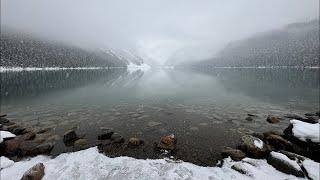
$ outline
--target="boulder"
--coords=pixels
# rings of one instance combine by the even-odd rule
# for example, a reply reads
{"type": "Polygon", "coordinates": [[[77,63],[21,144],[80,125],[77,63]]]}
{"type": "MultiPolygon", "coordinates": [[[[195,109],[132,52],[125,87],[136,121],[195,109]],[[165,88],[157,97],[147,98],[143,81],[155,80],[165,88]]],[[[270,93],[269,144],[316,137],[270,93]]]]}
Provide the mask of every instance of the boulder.
{"type": "Polygon", "coordinates": [[[249,135],[244,135],[246,136],[242,136],[241,140],[240,149],[244,152],[250,157],[255,158],[265,158],[268,153],[268,149],[265,143],[260,139],[256,137],[249,135]]]}
{"type": "Polygon", "coordinates": [[[167,136],[161,137],[160,142],[157,146],[159,149],[170,150],[175,150],[176,148],[177,139],[176,139],[174,135],[171,135],[167,136]]]}
{"type": "Polygon", "coordinates": [[[264,139],[264,134],[263,133],[259,133],[255,132],[251,134],[251,135],[260,139],[264,139]]]}
{"type": "Polygon", "coordinates": [[[105,130],[102,134],[98,135],[98,140],[102,140],[111,139],[111,138],[114,133],[113,131],[109,130],[105,130]]]}
{"type": "Polygon", "coordinates": [[[294,160],[304,161],[306,158],[307,160],[307,158],[298,154],[283,150],[280,150],[280,154],[281,153],[287,156],[289,159],[294,160]]]}
{"type": "Polygon", "coordinates": [[[278,123],[279,123],[281,119],[281,118],[274,116],[268,116],[266,120],[268,120],[266,121],[273,124],[278,123]]]}
{"type": "Polygon", "coordinates": [[[19,151],[19,147],[22,141],[21,139],[17,138],[9,140],[8,140],[3,143],[5,143],[4,147],[5,146],[4,154],[7,156],[11,157],[17,155],[17,154],[19,151]]]}
{"type": "Polygon", "coordinates": [[[292,146],[291,142],[290,142],[286,140],[280,136],[278,135],[272,134],[266,137],[265,138],[266,142],[270,145],[274,147],[275,149],[280,150],[292,150],[292,146]]]}
{"type": "Polygon", "coordinates": [[[3,118],[7,116],[7,114],[0,114],[0,118],[3,118]]]}
{"type": "Polygon", "coordinates": [[[87,145],[88,143],[87,139],[79,139],[74,142],[74,147],[79,148],[81,148],[87,145]]]}
{"type": "Polygon", "coordinates": [[[125,140],[122,136],[118,136],[120,137],[115,138],[112,140],[112,144],[120,144],[125,142],[125,140]]]}
{"type": "Polygon", "coordinates": [[[252,175],[248,169],[246,168],[245,164],[241,163],[237,163],[233,165],[232,164],[231,169],[232,169],[240,173],[245,175],[252,176],[252,175]]]}
{"type": "Polygon", "coordinates": [[[23,140],[32,140],[36,137],[36,133],[31,131],[32,132],[29,132],[18,137],[19,138],[21,138],[23,140]]]}
{"type": "Polygon", "coordinates": [[[292,160],[289,159],[286,155],[279,153],[275,152],[271,152],[268,157],[266,161],[276,169],[284,173],[294,175],[298,177],[305,177],[305,176],[301,168],[296,161],[292,160]]]}
{"type": "Polygon", "coordinates": [[[312,123],[312,124],[319,123],[319,117],[315,116],[307,116],[307,119],[302,120],[305,122],[312,123]]]}
{"type": "Polygon", "coordinates": [[[52,130],[52,128],[48,128],[50,127],[41,129],[38,131],[36,132],[39,134],[45,133],[52,130]]]}
{"type": "Polygon", "coordinates": [[[281,136],[281,133],[280,132],[272,131],[266,131],[268,132],[264,132],[263,135],[265,137],[267,137],[271,135],[276,135],[281,136]]]}
{"type": "Polygon", "coordinates": [[[18,135],[22,135],[24,131],[26,128],[22,127],[17,127],[13,129],[12,132],[14,134],[18,135]]]}
{"type": "Polygon", "coordinates": [[[306,113],[303,115],[308,116],[317,116],[317,114],[315,113],[306,113]]]}
{"type": "Polygon", "coordinates": [[[111,145],[112,141],[109,139],[101,141],[100,140],[99,146],[107,146],[111,145]]]}
{"type": "Polygon", "coordinates": [[[293,152],[298,153],[302,155],[312,159],[319,162],[320,160],[320,155],[319,157],[320,149],[320,144],[318,143],[311,142],[310,140],[304,141],[302,141],[294,136],[293,131],[292,133],[293,126],[291,123],[284,131],[284,135],[285,139],[289,140],[293,145],[293,152]]]}
{"type": "Polygon", "coordinates": [[[144,144],[144,141],[138,138],[134,137],[133,137],[129,139],[128,142],[128,146],[132,147],[136,147],[141,145],[144,144]]]}
{"type": "Polygon", "coordinates": [[[47,142],[40,144],[38,142],[34,141],[24,141],[20,144],[19,151],[19,156],[35,156],[41,154],[46,154],[50,153],[54,146],[54,143],[50,142],[47,142]]]}
{"type": "Polygon", "coordinates": [[[293,119],[302,120],[302,121],[306,119],[306,118],[303,117],[299,115],[295,114],[286,114],[284,117],[291,119],[293,119]]]}
{"type": "Polygon", "coordinates": [[[45,167],[43,164],[44,163],[39,163],[35,165],[23,174],[23,178],[22,176],[21,180],[41,180],[43,177],[45,173],[44,171],[45,167]]]}
{"type": "Polygon", "coordinates": [[[25,128],[22,132],[21,134],[25,134],[30,132],[34,132],[36,131],[32,128],[28,127],[29,128],[25,128]]]}
{"type": "Polygon", "coordinates": [[[8,131],[13,132],[14,129],[20,127],[18,125],[14,123],[14,124],[9,125],[6,127],[8,131]]]}
{"type": "Polygon", "coordinates": [[[10,121],[6,118],[5,117],[5,116],[1,117],[0,118],[0,124],[5,124],[9,122],[10,121]]]}
{"type": "Polygon", "coordinates": [[[77,140],[78,138],[78,137],[75,131],[73,130],[69,130],[66,132],[65,133],[63,137],[63,142],[66,143],[71,143],[77,140]]]}
{"type": "Polygon", "coordinates": [[[244,158],[245,158],[246,155],[241,150],[235,149],[229,147],[225,148],[222,152],[221,155],[226,158],[227,157],[231,157],[232,160],[236,161],[240,161],[244,158]]]}

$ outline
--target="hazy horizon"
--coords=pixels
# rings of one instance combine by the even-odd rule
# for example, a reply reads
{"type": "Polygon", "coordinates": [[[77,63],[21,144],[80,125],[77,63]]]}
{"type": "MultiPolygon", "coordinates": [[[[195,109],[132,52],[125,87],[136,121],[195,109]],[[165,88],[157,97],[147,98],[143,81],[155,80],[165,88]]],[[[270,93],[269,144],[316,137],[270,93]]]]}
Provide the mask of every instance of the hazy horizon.
{"type": "Polygon", "coordinates": [[[295,0],[259,2],[255,1],[211,1],[200,2],[196,1],[170,1],[152,2],[144,0],[131,2],[119,1],[96,1],[89,3],[85,1],[50,1],[36,0],[28,1],[6,0],[1,2],[1,24],[19,31],[32,34],[36,36],[51,40],[59,41],[86,48],[118,48],[132,51],[143,57],[151,59],[161,65],[177,54],[181,54],[187,60],[192,57],[201,58],[212,56],[229,42],[246,38],[258,33],[281,28],[290,23],[310,21],[319,17],[319,1],[303,1],[295,0]]]}

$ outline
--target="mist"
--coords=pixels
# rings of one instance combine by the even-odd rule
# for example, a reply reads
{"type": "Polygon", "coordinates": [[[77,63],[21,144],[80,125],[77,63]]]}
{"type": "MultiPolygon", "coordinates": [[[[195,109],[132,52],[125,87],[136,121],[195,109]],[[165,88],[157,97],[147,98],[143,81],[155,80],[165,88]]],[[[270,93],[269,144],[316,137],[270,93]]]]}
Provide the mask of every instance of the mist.
{"type": "Polygon", "coordinates": [[[257,1],[249,0],[239,1],[235,0],[221,1],[204,0],[200,1],[192,0],[184,1],[180,0],[174,1],[169,0],[157,1],[144,0],[130,1],[119,0],[115,1],[107,0],[102,1],[67,0],[57,0],[53,1],[45,0],[31,0],[27,1],[15,0],[1,0],[1,27],[9,27],[19,31],[32,34],[45,39],[64,42],[85,48],[106,48],[110,47],[130,50],[161,65],[165,63],[177,54],[187,60],[199,59],[212,56],[229,42],[245,38],[259,32],[280,28],[290,23],[312,20],[319,17],[319,1],[315,0],[302,1],[298,0],[287,0],[257,1]]]}

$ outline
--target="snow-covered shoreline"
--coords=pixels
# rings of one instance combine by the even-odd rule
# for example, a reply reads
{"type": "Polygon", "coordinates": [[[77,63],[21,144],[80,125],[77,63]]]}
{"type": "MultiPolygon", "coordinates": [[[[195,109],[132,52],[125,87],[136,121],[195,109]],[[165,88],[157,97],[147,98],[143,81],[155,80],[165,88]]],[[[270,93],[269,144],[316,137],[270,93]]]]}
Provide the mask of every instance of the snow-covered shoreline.
{"type": "MultiPolygon", "coordinates": [[[[270,147],[268,148],[266,143],[275,142],[279,145],[288,145],[292,144],[276,134],[262,135],[266,137],[259,138],[249,135],[242,136],[240,145],[238,150],[230,148],[224,151],[223,159],[215,167],[205,167],[179,160],[174,160],[166,158],[162,159],[139,159],[123,156],[111,158],[103,154],[98,147],[92,147],[75,152],[63,153],[56,157],[45,156],[47,151],[41,151],[40,146],[34,154],[30,154],[22,160],[18,162],[14,162],[6,157],[15,157],[10,155],[12,144],[18,143],[19,138],[26,138],[24,142],[31,141],[30,138],[38,135],[31,132],[23,135],[15,134],[6,130],[1,130],[0,133],[2,151],[7,154],[1,154],[0,163],[1,170],[0,179],[18,179],[33,171],[32,168],[42,165],[41,177],[44,175],[43,179],[77,179],[139,179],[221,179],[288,179],[311,179],[316,180],[320,178],[320,168],[319,159],[311,154],[303,156],[287,150],[285,147],[278,149],[270,147]],[[29,159],[29,155],[36,156],[29,159]]],[[[319,122],[310,123],[292,119],[290,125],[293,136],[303,141],[310,140],[314,143],[319,141],[319,122]]],[[[166,145],[170,144],[170,138],[175,141],[175,137],[162,137],[160,143],[165,141],[166,145]]],[[[9,120],[2,118],[3,128],[8,129],[7,123],[11,124],[9,120]]],[[[24,152],[23,146],[16,146],[20,153],[24,152]]],[[[156,146],[162,149],[166,149],[170,146],[160,146],[161,144],[156,146]]],[[[68,133],[64,134],[64,139],[71,135],[68,133]]],[[[131,137],[128,142],[132,142],[131,137]]]]}
{"type": "MultiPolygon", "coordinates": [[[[224,159],[222,167],[204,167],[186,162],[176,162],[166,159],[146,160],[124,157],[111,158],[99,153],[97,147],[93,147],[88,149],[71,153],[65,153],[60,155],[53,159],[47,156],[40,155],[32,158],[11,164],[11,166],[1,170],[1,179],[11,180],[16,179],[20,179],[24,173],[31,167],[40,162],[44,164],[45,168],[45,175],[42,179],[66,179],[70,180],[75,179],[115,179],[119,180],[124,179],[156,179],[240,179],[302,179],[276,170],[275,168],[268,164],[266,160],[246,158],[239,162],[233,161],[229,158],[224,159]],[[246,175],[240,173],[231,167],[235,165],[248,172],[246,175]]],[[[312,167],[306,166],[308,171],[313,172],[313,175],[317,176],[317,167],[310,166],[312,167]]],[[[320,164],[308,159],[307,165],[314,163],[318,165],[320,164]]]]}

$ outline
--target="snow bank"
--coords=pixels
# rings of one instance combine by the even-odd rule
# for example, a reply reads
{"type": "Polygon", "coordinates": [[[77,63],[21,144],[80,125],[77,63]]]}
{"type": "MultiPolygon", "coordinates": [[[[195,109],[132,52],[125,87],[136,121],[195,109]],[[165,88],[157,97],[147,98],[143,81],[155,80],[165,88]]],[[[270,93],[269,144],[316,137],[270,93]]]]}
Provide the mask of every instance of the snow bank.
{"type": "Polygon", "coordinates": [[[88,149],[72,153],[68,153],[62,154],[52,160],[46,156],[39,156],[23,161],[17,162],[12,166],[2,170],[0,179],[12,180],[15,179],[20,179],[25,171],[26,171],[34,165],[40,162],[44,163],[45,167],[45,175],[43,179],[55,179],[53,180],[64,179],[68,180],[77,179],[115,179],[120,180],[132,179],[147,180],[151,179],[155,180],[160,179],[229,179],[268,179],[299,179],[294,176],[282,173],[278,171],[266,162],[266,160],[259,160],[247,158],[240,162],[234,162],[229,158],[225,159],[222,167],[203,167],[185,162],[173,162],[165,159],[151,160],[142,160],[126,157],[111,158],[99,153],[97,148],[93,147],[88,149]],[[231,166],[240,163],[243,165],[250,176],[242,174],[232,169],[231,166]]]}
{"type": "Polygon", "coordinates": [[[303,167],[307,170],[308,175],[311,179],[318,180],[320,179],[320,164],[309,159],[307,159],[302,162],[303,167]]]}
{"type": "Polygon", "coordinates": [[[4,131],[0,131],[0,143],[3,142],[4,137],[5,138],[15,137],[17,136],[11,133],[12,132],[4,131]]]}
{"type": "Polygon", "coordinates": [[[0,169],[8,168],[9,167],[13,165],[14,163],[15,162],[11,160],[6,157],[2,156],[0,158],[0,169]]]}
{"type": "Polygon", "coordinates": [[[303,141],[307,141],[307,139],[311,140],[312,142],[319,143],[320,141],[319,134],[320,124],[318,123],[314,124],[308,123],[293,119],[294,120],[290,120],[290,122],[293,126],[292,132],[294,136],[303,141]]]}

